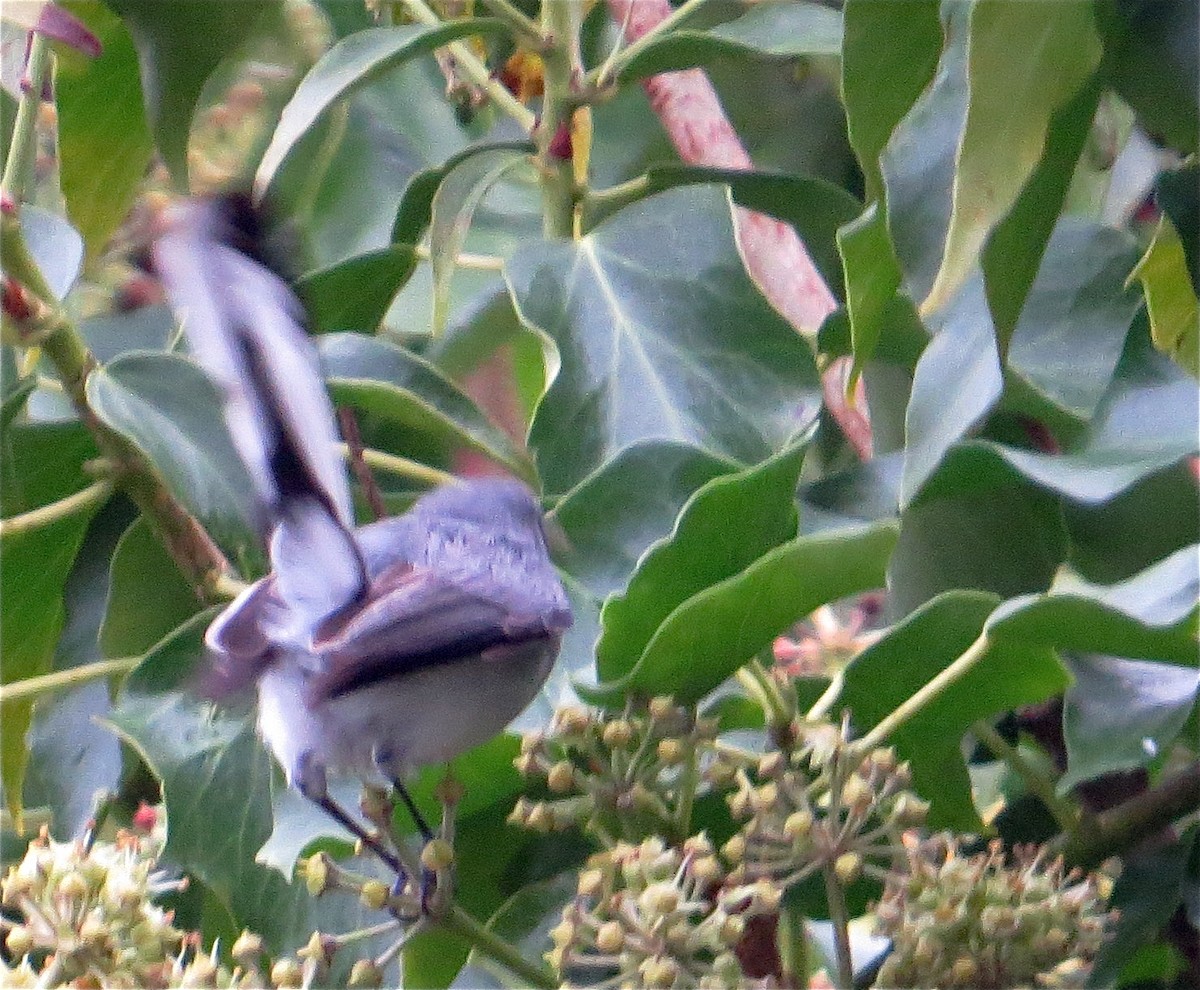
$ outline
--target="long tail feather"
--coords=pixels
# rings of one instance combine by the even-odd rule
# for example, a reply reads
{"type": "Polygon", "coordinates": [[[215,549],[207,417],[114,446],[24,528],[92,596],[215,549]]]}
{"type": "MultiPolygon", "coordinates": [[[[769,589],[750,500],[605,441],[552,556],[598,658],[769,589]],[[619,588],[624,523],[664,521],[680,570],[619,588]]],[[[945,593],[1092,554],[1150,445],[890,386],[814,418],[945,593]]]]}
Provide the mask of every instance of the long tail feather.
{"type": "Polygon", "coordinates": [[[185,329],[191,351],[223,393],[225,417],[232,439],[252,478],[271,537],[270,550],[280,596],[289,605],[299,626],[309,629],[363,593],[367,575],[352,531],[353,519],[349,485],[339,453],[333,408],[324,386],[315,349],[305,331],[303,309],[285,281],[264,263],[259,246],[262,224],[247,200],[240,196],[191,201],[176,208],[168,229],[155,245],[155,263],[169,297],[185,329]]]}

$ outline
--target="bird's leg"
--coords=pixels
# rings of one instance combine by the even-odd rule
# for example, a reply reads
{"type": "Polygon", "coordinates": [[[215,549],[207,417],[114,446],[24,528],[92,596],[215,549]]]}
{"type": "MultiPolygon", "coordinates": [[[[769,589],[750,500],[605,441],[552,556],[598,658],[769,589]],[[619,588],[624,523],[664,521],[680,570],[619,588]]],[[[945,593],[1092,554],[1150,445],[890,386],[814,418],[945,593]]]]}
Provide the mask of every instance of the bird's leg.
{"type": "Polygon", "coordinates": [[[395,853],[385,847],[376,836],[367,831],[357,820],[329,796],[325,768],[313,758],[311,753],[306,753],[301,756],[294,780],[296,787],[305,798],[311,801],[355,836],[362,844],[376,855],[391,869],[399,875],[408,875],[404,866],[395,853]]]}
{"type": "Polygon", "coordinates": [[[420,874],[420,899],[423,913],[429,914],[434,894],[438,887],[438,870],[426,864],[424,852],[435,837],[435,834],[413,800],[402,779],[403,768],[393,752],[381,746],[376,748],[373,756],[376,766],[387,780],[391,783],[393,791],[400,799],[418,830],[422,838],[423,853],[420,874]]]}

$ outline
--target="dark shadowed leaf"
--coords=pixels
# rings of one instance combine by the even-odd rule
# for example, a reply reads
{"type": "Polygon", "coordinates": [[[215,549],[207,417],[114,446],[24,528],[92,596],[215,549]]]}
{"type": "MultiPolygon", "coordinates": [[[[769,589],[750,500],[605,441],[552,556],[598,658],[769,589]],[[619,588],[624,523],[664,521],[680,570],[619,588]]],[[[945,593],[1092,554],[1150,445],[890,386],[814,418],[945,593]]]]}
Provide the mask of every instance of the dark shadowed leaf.
{"type": "MultiPolygon", "coordinates": [[[[1024,704],[1039,702],[1065,689],[1068,677],[1051,648],[1024,643],[998,643],[962,678],[950,686],[889,737],[901,758],[911,761],[914,789],[931,804],[929,827],[979,831],[980,821],[972,800],[970,782],[959,744],[973,722],[1024,704]]],[[[846,669],[844,687],[838,701],[851,711],[854,724],[861,732],[871,728],[968,649],[984,629],[985,622],[1000,600],[995,595],[955,590],[928,602],[854,659],[846,669]]]]}
{"type": "Polygon", "coordinates": [[[1066,664],[1074,679],[1065,696],[1063,731],[1067,749],[1067,770],[1057,785],[1063,793],[1077,784],[1106,773],[1148,765],[1169,747],[1182,731],[1200,693],[1200,669],[1157,662],[1090,654],[1066,657],[1066,664]]]}
{"type": "Polygon", "coordinates": [[[417,264],[415,249],[408,244],[396,244],[389,247],[359,255],[334,265],[307,274],[298,281],[295,287],[317,332],[350,331],[364,333],[375,333],[396,294],[407,281],[417,264]]]}
{"type": "Polygon", "coordinates": [[[562,364],[534,419],[530,437],[548,491],[565,492],[620,451],[644,439],[683,442],[744,463],[758,462],[780,448],[809,420],[816,407],[817,378],[810,349],[766,302],[746,274],[735,245],[728,197],[709,187],[666,192],[626,209],[577,242],[530,245],[509,259],[506,276],[522,319],[548,334],[558,348],[562,364]]]}

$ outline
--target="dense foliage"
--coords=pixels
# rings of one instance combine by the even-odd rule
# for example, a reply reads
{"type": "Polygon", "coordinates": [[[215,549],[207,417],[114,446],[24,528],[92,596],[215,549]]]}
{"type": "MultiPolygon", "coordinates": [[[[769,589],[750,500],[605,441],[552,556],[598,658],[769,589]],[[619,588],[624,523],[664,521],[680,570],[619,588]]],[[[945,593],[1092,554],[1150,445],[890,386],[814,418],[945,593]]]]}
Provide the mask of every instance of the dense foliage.
{"type": "MultiPolygon", "coordinates": [[[[0,589],[5,966],[14,984],[278,985],[395,979],[415,987],[580,984],[725,987],[760,979],[952,986],[1193,986],[1200,976],[1200,773],[1197,712],[1198,31],[1193,1],[685,0],[671,15],[665,0],[383,0],[65,0],[5,4],[0,146],[4,147],[0,589]],[[511,732],[455,761],[453,787],[430,769],[413,790],[444,835],[423,852],[445,901],[424,917],[332,823],[286,788],[256,736],[252,705],[214,707],[191,692],[214,609],[263,570],[246,475],[224,430],[216,389],[186,354],[145,258],[167,198],[252,185],[288,226],[280,252],[307,307],[331,393],[363,448],[355,483],[363,520],[455,474],[501,469],[531,483],[563,536],[557,560],[577,615],[549,684],[511,732]]],[[[388,794],[366,791],[362,809],[388,843],[410,841],[388,794]]]]}

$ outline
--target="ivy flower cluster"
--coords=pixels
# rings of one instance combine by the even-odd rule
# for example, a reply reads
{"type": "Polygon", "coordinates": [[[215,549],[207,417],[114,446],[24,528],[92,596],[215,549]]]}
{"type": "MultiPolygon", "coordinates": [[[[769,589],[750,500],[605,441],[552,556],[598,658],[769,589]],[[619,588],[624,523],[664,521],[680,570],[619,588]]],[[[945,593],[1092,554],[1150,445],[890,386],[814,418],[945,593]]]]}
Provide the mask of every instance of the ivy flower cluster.
{"type": "Polygon", "coordinates": [[[875,912],[880,932],[891,937],[894,946],[876,981],[881,986],[931,986],[988,990],[1018,986],[1072,988],[1085,986],[1094,958],[1117,914],[1104,906],[1112,883],[1106,876],[1065,870],[1061,859],[1050,859],[1044,850],[1032,846],[1015,848],[1008,857],[999,841],[993,841],[984,853],[964,855],[956,838],[943,833],[922,841],[914,832],[904,835],[905,861],[890,879],[875,912]]]}
{"type": "Polygon", "coordinates": [[[610,836],[641,837],[656,834],[673,834],[697,783],[701,756],[717,737],[717,720],[695,717],[691,710],[664,696],[651,699],[644,709],[609,718],[577,705],[558,709],[548,731],[525,734],[515,766],[528,779],[543,784],[549,795],[542,800],[519,799],[510,816],[509,822],[542,832],[587,828],[602,839],[610,836]]]}
{"type": "Polygon", "coordinates": [[[902,832],[924,821],[928,806],[910,791],[911,777],[907,764],[898,762],[894,749],[881,747],[859,756],[850,742],[846,723],[839,729],[826,723],[800,727],[797,744],[789,753],[774,750],[757,760],[753,782],[747,766],[727,766],[723,774],[732,776],[738,787],[728,799],[734,817],[746,823],[722,850],[728,862],[748,879],[769,879],[785,889],[800,882],[819,869],[830,868],[844,886],[865,872],[883,879],[897,853],[902,832]]]}
{"type": "Polygon", "coordinates": [[[649,838],[636,845],[622,842],[591,857],[579,876],[577,897],[565,907],[561,922],[551,931],[554,947],[546,958],[565,983],[603,987],[696,988],[736,988],[747,984],[734,950],[745,931],[746,918],[779,910],[780,891],[769,884],[729,885],[711,843],[703,836],[695,836],[673,849],[657,838],[649,838]]]}

